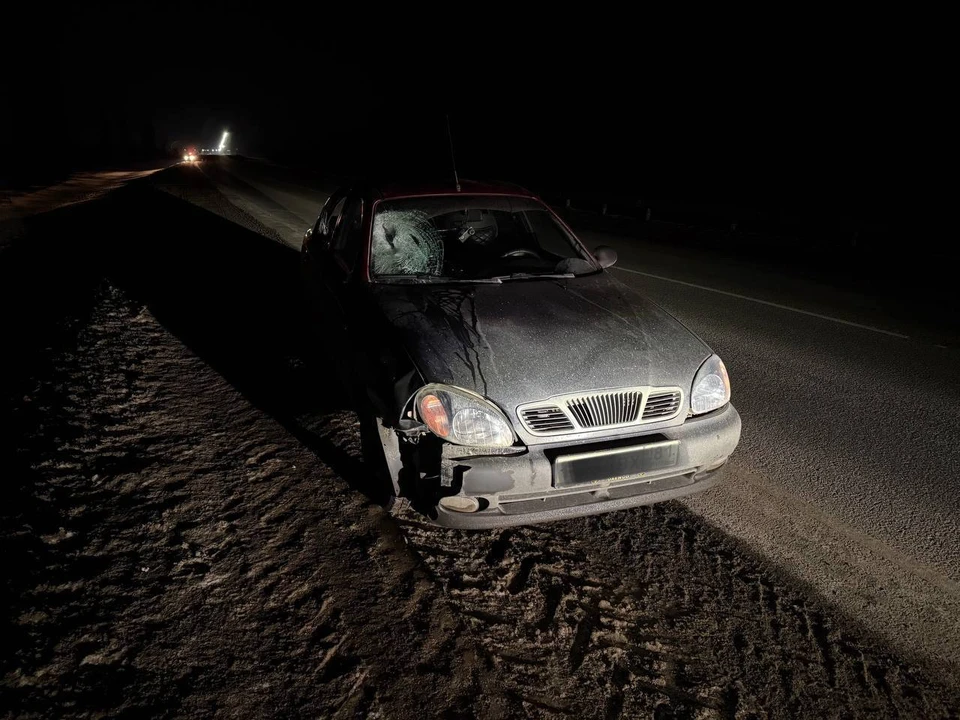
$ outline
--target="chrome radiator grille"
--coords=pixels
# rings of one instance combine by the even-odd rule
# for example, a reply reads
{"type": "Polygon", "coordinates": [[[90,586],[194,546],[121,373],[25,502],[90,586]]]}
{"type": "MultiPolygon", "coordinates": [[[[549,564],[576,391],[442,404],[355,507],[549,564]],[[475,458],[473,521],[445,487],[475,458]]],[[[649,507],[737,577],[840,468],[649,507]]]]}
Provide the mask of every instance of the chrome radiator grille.
{"type": "Polygon", "coordinates": [[[587,395],[564,401],[567,408],[580,427],[590,428],[628,424],[636,420],[640,411],[642,396],[640,391],[613,392],[587,395]]]}
{"type": "Polygon", "coordinates": [[[661,422],[675,418],[683,408],[684,394],[680,388],[646,387],[631,387],[619,389],[554,396],[543,401],[528,403],[517,408],[519,418],[528,431],[536,435],[553,435],[623,427],[645,423],[661,422]]]}
{"type": "Polygon", "coordinates": [[[643,412],[643,420],[649,420],[672,416],[676,413],[680,405],[681,395],[680,391],[672,391],[649,394],[643,412]]]}
{"type": "Polygon", "coordinates": [[[521,417],[525,425],[534,432],[547,433],[573,430],[572,422],[557,405],[522,410],[521,417]]]}

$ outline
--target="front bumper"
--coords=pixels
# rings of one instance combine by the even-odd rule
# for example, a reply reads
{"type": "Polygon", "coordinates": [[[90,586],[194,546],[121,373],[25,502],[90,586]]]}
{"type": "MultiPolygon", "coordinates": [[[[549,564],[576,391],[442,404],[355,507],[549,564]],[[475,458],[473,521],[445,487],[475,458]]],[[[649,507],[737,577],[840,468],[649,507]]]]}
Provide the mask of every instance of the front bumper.
{"type": "Polygon", "coordinates": [[[530,446],[520,455],[484,455],[482,450],[447,444],[443,446],[442,476],[453,493],[478,498],[481,509],[472,513],[451,511],[438,504],[434,520],[438,525],[467,529],[479,529],[517,525],[595,514],[673,499],[704,490],[718,481],[719,471],[738,443],[741,429],[740,417],[734,407],[729,404],[722,409],[702,416],[689,418],[681,425],[605,442],[591,441],[530,446]],[[657,442],[676,440],[680,442],[678,462],[672,467],[647,473],[642,478],[593,483],[588,485],[559,488],[555,484],[554,461],[558,455],[657,442]]]}

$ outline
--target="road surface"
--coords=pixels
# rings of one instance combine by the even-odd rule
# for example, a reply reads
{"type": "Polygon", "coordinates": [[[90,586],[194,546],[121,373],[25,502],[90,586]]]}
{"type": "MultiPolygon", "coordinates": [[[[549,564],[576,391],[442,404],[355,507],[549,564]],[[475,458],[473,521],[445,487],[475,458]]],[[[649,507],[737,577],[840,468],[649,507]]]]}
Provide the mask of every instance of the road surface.
{"type": "MultiPolygon", "coordinates": [[[[587,243],[615,246],[619,279],[641,289],[707,340],[729,367],[744,435],[720,487],[685,501],[596,517],[497,532],[463,533],[430,528],[413,515],[394,520],[362,502],[363,472],[357,457],[356,424],[302,347],[297,297],[289,282],[300,239],[332,187],[320,177],[239,158],[208,158],[198,166],[179,166],[146,178],[102,214],[110,240],[86,284],[64,270],[74,318],[38,335],[43,318],[60,318],[61,303],[50,303],[14,329],[36,345],[11,411],[24,428],[16,457],[44,489],[21,503],[37,514],[51,496],[64,504],[38,541],[51,564],[65,551],[91,558],[92,581],[58,563],[48,583],[18,577],[21,645],[4,679],[28,705],[51,701],[45,678],[71,678],[85,707],[155,708],[162,699],[150,689],[97,701],[90,668],[135,667],[164,679],[163,653],[143,654],[152,616],[166,643],[196,666],[184,676],[180,711],[196,714],[219,706],[250,714],[278,701],[291,714],[396,713],[418,705],[417,685],[433,682],[432,709],[499,716],[673,717],[943,715],[956,714],[960,671],[960,566],[957,427],[951,411],[959,399],[957,350],[938,346],[861,297],[638,240],[579,229],[587,243]],[[212,657],[234,655],[241,668],[283,656],[267,679],[231,699],[197,689],[248,676],[212,657]],[[73,634],[67,609],[73,593],[106,603],[73,634]],[[234,641],[215,632],[230,603],[245,609],[234,641]],[[113,581],[95,559],[112,557],[132,574],[113,581]],[[397,679],[384,669],[421,656],[429,658],[397,679]],[[369,621],[377,609],[362,597],[376,597],[396,628],[369,621]],[[103,641],[108,623],[124,629],[126,639],[103,641]],[[417,638],[418,652],[399,644],[395,636],[417,638]],[[57,408],[57,422],[47,422],[38,407],[57,408]],[[327,650],[319,659],[310,653],[309,637],[327,650]],[[451,680],[438,668],[466,663],[451,680]],[[303,639],[286,628],[318,626],[303,639]],[[131,600],[125,584],[147,587],[131,600]],[[123,502],[95,509],[115,495],[123,502]],[[309,696],[307,683],[327,693],[309,696]]],[[[20,549],[33,532],[10,520],[5,541],[20,549]]]]}

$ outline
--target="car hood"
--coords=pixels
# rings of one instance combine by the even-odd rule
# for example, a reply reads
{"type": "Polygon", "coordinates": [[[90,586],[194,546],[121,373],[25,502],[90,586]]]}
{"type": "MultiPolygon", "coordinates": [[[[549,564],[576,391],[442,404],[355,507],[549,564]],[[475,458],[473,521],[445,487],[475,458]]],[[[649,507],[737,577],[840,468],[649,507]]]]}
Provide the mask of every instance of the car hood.
{"type": "Polygon", "coordinates": [[[631,386],[679,386],[688,392],[696,370],[711,351],[699,338],[664,310],[604,272],[592,276],[568,279],[507,281],[502,284],[458,284],[442,286],[427,284],[372,285],[375,299],[387,321],[399,332],[401,341],[426,382],[440,382],[468,388],[492,400],[514,417],[516,406],[562,393],[631,386]]]}

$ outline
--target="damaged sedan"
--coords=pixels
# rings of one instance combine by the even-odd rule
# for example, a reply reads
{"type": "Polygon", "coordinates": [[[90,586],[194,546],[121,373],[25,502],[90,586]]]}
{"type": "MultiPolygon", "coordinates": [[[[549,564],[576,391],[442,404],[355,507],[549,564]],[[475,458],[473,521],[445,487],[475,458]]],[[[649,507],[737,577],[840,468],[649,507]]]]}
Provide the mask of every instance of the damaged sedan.
{"type": "Polygon", "coordinates": [[[600,513],[679,497],[710,487],[740,439],[740,418],[730,402],[730,383],[724,363],[704,342],[665,311],[616,279],[608,269],[616,260],[615,250],[601,246],[590,253],[562,220],[535,195],[514,186],[464,182],[456,187],[356,185],[331,195],[301,246],[306,288],[322,328],[323,347],[344,371],[361,420],[364,460],[389,490],[393,503],[409,503],[441,526],[485,528],[600,513]]]}

